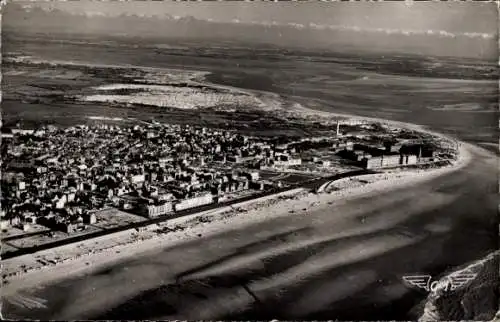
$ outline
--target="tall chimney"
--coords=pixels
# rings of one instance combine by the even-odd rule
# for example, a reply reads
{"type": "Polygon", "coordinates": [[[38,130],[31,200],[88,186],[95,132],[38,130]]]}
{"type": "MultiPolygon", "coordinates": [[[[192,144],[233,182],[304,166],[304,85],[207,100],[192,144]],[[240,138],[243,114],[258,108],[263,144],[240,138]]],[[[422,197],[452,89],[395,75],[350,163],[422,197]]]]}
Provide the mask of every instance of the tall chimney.
{"type": "Polygon", "coordinates": [[[341,122],[337,121],[336,133],[337,137],[340,136],[340,123],[341,122]]]}

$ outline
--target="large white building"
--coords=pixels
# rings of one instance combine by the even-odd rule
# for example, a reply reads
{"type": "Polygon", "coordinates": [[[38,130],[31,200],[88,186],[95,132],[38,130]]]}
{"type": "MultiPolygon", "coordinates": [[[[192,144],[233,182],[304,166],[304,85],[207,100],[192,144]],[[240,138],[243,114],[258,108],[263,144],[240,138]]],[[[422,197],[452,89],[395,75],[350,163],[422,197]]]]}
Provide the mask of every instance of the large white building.
{"type": "Polygon", "coordinates": [[[196,207],[209,204],[213,202],[213,196],[210,194],[205,194],[203,195],[183,200],[175,204],[175,211],[179,211],[196,207]]]}
{"type": "Polygon", "coordinates": [[[140,213],[150,218],[152,218],[168,214],[173,212],[173,207],[172,202],[167,202],[162,204],[156,205],[151,205],[145,204],[140,206],[140,213]]]}

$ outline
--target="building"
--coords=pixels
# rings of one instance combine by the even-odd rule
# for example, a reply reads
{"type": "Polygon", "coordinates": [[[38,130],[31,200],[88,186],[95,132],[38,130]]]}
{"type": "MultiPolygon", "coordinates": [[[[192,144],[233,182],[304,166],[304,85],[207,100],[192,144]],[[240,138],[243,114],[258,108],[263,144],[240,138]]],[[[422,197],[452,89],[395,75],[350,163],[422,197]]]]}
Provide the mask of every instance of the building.
{"type": "Polygon", "coordinates": [[[168,201],[174,199],[174,197],[172,193],[168,193],[163,191],[159,191],[157,197],[156,197],[158,201],[168,201]]]}
{"type": "Polygon", "coordinates": [[[16,135],[30,135],[34,134],[35,130],[33,129],[13,129],[11,130],[12,134],[16,135]]]}
{"type": "Polygon", "coordinates": [[[355,161],[362,161],[363,157],[364,159],[365,152],[361,150],[354,150],[353,153],[353,157],[355,161]]]}
{"type": "Polygon", "coordinates": [[[354,150],[357,151],[363,151],[363,152],[371,154],[373,156],[380,156],[388,154],[396,154],[397,152],[396,153],[392,153],[380,148],[381,147],[364,144],[354,144],[354,150]]]}
{"type": "Polygon", "coordinates": [[[237,163],[240,163],[241,161],[241,157],[236,155],[230,155],[226,157],[227,162],[237,163]]]}
{"type": "Polygon", "coordinates": [[[238,191],[245,190],[249,188],[249,181],[245,178],[240,178],[235,181],[236,186],[236,190],[238,191]]]}
{"type": "Polygon", "coordinates": [[[331,163],[331,161],[327,160],[320,160],[319,162],[318,160],[318,165],[322,167],[330,167],[331,163]]]}
{"type": "Polygon", "coordinates": [[[424,144],[406,144],[408,145],[403,145],[399,151],[403,154],[412,155],[416,155],[418,160],[423,161],[419,159],[429,160],[432,160],[434,156],[434,149],[432,146],[424,144]]]}
{"type": "Polygon", "coordinates": [[[255,171],[251,172],[249,172],[245,173],[245,176],[249,179],[247,180],[254,181],[258,181],[260,177],[259,172],[255,171]]]}
{"type": "Polygon", "coordinates": [[[260,190],[264,190],[265,185],[264,184],[263,182],[253,181],[251,182],[250,182],[249,186],[251,189],[260,190]]]}
{"type": "Polygon", "coordinates": [[[70,234],[75,232],[79,229],[78,228],[77,224],[68,222],[62,222],[58,225],[60,230],[68,234],[70,234]]]}
{"type": "Polygon", "coordinates": [[[274,166],[281,167],[287,167],[301,165],[302,163],[302,159],[300,158],[295,158],[289,155],[285,154],[279,154],[281,155],[276,155],[274,160],[273,161],[274,166]]]}
{"type": "Polygon", "coordinates": [[[224,154],[215,154],[213,157],[213,161],[218,162],[224,163],[228,160],[226,160],[226,155],[224,154]]]}
{"type": "Polygon", "coordinates": [[[413,165],[417,164],[417,156],[415,155],[402,155],[402,164],[405,165],[413,165]]]}
{"type": "Polygon", "coordinates": [[[185,199],[177,203],[176,203],[174,207],[175,211],[179,211],[205,205],[210,204],[213,202],[213,196],[210,194],[205,194],[203,195],[187,199],[185,199]]]}
{"type": "Polygon", "coordinates": [[[130,181],[133,184],[140,184],[144,182],[145,182],[145,175],[143,174],[139,174],[137,175],[131,176],[130,181]]]}
{"type": "Polygon", "coordinates": [[[174,162],[174,159],[171,157],[162,157],[161,159],[160,157],[158,161],[161,166],[165,166],[166,164],[174,162]]]}
{"type": "Polygon", "coordinates": [[[394,154],[396,155],[386,155],[382,156],[382,166],[380,167],[390,167],[397,166],[401,164],[401,156],[398,154],[394,154]]]}
{"type": "Polygon", "coordinates": [[[402,146],[402,144],[396,142],[390,141],[386,141],[385,143],[384,141],[385,152],[388,153],[392,153],[399,152],[402,146]]]}
{"type": "Polygon", "coordinates": [[[350,141],[338,141],[332,144],[332,149],[334,152],[338,152],[344,150],[349,150],[349,151],[353,150],[354,146],[354,143],[350,141]]]}
{"type": "Polygon", "coordinates": [[[10,227],[10,222],[7,220],[1,220],[0,223],[0,229],[4,230],[10,227]]]}
{"type": "Polygon", "coordinates": [[[85,214],[82,216],[83,220],[83,223],[88,224],[95,224],[97,223],[97,219],[95,214],[93,213],[91,214],[85,214]]]}
{"type": "Polygon", "coordinates": [[[152,218],[168,214],[173,212],[173,207],[172,202],[165,202],[165,203],[154,205],[144,204],[140,205],[139,210],[141,214],[150,218],[152,218]]]}
{"type": "Polygon", "coordinates": [[[67,202],[67,197],[68,196],[64,195],[59,198],[57,196],[54,200],[54,205],[56,209],[63,209],[65,206],[67,202]]]}
{"type": "Polygon", "coordinates": [[[366,169],[371,169],[384,168],[397,166],[401,165],[402,158],[399,154],[395,155],[385,155],[363,159],[363,164],[366,169]]]}

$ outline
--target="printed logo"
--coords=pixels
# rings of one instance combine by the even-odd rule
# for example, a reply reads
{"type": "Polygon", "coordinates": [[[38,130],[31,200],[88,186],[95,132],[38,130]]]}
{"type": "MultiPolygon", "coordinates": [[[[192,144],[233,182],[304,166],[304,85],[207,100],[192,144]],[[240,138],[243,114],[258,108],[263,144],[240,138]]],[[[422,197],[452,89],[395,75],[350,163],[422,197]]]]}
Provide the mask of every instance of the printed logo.
{"type": "Polygon", "coordinates": [[[428,292],[435,293],[439,291],[450,292],[457,290],[466,286],[473,280],[477,277],[477,273],[469,272],[464,272],[460,273],[456,273],[445,277],[440,280],[436,280],[432,281],[432,275],[407,275],[402,278],[406,285],[412,288],[422,289],[428,292]]]}

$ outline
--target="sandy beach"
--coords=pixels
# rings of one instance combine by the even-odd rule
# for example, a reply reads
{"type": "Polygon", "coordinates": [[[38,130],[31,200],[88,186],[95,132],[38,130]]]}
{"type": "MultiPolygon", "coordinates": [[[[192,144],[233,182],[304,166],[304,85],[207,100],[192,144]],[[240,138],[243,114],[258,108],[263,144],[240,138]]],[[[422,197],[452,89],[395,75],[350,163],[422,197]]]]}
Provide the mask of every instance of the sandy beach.
{"type": "MultiPolygon", "coordinates": [[[[293,200],[270,202],[254,202],[244,205],[245,213],[230,210],[231,215],[227,216],[228,210],[211,210],[214,220],[209,223],[190,222],[193,217],[197,218],[207,213],[202,213],[169,221],[161,226],[171,226],[179,224],[188,225],[189,229],[179,232],[170,232],[166,234],[153,234],[149,231],[141,232],[131,230],[78,243],[80,248],[75,245],[68,245],[49,250],[2,261],[3,273],[8,284],[4,285],[4,294],[9,294],[18,290],[53,281],[64,275],[68,276],[88,272],[136,255],[181,243],[200,235],[205,236],[219,233],[229,226],[234,229],[266,220],[270,217],[293,216],[296,209],[319,209],[335,202],[345,201],[365,195],[384,192],[415,184],[462,168],[470,161],[469,144],[459,143],[459,158],[453,166],[428,170],[400,170],[378,174],[362,176],[363,183],[358,180],[353,181],[349,178],[339,180],[335,185],[342,185],[341,189],[332,193],[311,194],[302,190],[294,192],[293,200]],[[57,264],[41,264],[40,259],[44,262],[56,261],[57,264]]],[[[378,122],[389,126],[409,129],[430,134],[448,140],[454,140],[442,134],[430,131],[417,125],[376,118],[369,118],[337,113],[316,111],[295,102],[291,110],[282,110],[283,102],[279,95],[270,92],[236,89],[221,85],[216,85],[203,81],[204,72],[192,72],[191,80],[197,80],[198,84],[210,86],[263,97],[269,107],[276,108],[287,114],[297,114],[305,118],[309,116],[326,120],[334,118],[342,118],[352,122],[378,122]]]]}
{"type": "Polygon", "coordinates": [[[186,227],[181,231],[158,234],[147,231],[138,232],[133,229],[119,233],[32,254],[25,255],[2,261],[3,275],[20,270],[21,266],[27,268],[26,272],[20,272],[5,278],[6,284],[2,287],[4,296],[15,294],[18,290],[28,289],[69,277],[91,272],[138,255],[143,255],[167,247],[173,247],[197,238],[215,235],[230,229],[243,229],[247,226],[258,224],[270,219],[288,216],[301,216],[304,209],[317,211],[338,203],[345,203],[359,198],[399,189],[420,183],[457,170],[467,165],[471,160],[469,149],[473,148],[470,144],[462,143],[460,147],[459,158],[453,166],[429,170],[396,171],[385,173],[360,176],[353,181],[349,178],[339,180],[335,183],[342,186],[341,190],[317,194],[308,192],[304,189],[296,189],[279,198],[275,196],[267,197],[263,200],[248,202],[241,204],[170,220],[152,228],[180,225],[186,227]],[[196,219],[202,216],[211,216],[211,222],[203,223],[196,219]],[[60,263],[46,265],[40,264],[39,259],[45,261],[56,260],[60,263]],[[83,247],[75,244],[88,246],[83,247]],[[86,248],[86,252],[81,249],[86,248]]]}
{"type": "MultiPolygon", "coordinates": [[[[359,198],[400,189],[421,183],[463,168],[472,160],[470,149],[476,149],[471,145],[460,141],[458,159],[452,166],[427,170],[405,170],[389,171],[385,173],[361,176],[353,180],[349,178],[339,180],[334,184],[341,190],[316,194],[299,189],[282,198],[274,197],[235,206],[230,209],[223,208],[168,221],[145,231],[130,230],[70,245],[2,261],[4,279],[7,283],[3,285],[3,296],[10,296],[19,291],[52,283],[65,278],[93,272],[107,266],[138,256],[156,252],[164,248],[177,246],[199,238],[213,236],[229,230],[243,230],[248,226],[259,224],[274,218],[297,216],[301,216],[310,211],[320,211],[333,205],[347,203],[359,198]],[[154,233],[154,228],[173,227],[177,225],[183,227],[180,231],[164,233],[154,233]],[[200,216],[210,216],[210,222],[204,223],[197,221],[200,216]],[[58,264],[47,264],[52,261],[58,264]]],[[[452,141],[457,141],[442,134],[434,132],[417,125],[376,118],[369,118],[337,113],[316,111],[297,103],[293,104],[291,110],[283,110],[283,101],[280,96],[269,92],[235,89],[236,92],[256,95],[267,104],[269,108],[276,108],[286,114],[294,114],[306,118],[311,117],[316,119],[329,120],[335,118],[342,118],[349,122],[378,122],[389,126],[414,130],[452,141]]],[[[231,87],[206,83],[202,79],[198,79],[198,83],[226,89],[231,87]]],[[[195,73],[191,79],[203,77],[203,72],[195,73]]],[[[318,241],[311,239],[311,244],[318,241]]]]}
{"type": "MultiPolygon", "coordinates": [[[[25,300],[48,299],[47,309],[55,304],[49,296],[53,285],[59,285],[67,279],[73,293],[69,298],[67,305],[54,319],[94,318],[103,309],[110,308],[146,290],[176,283],[176,275],[187,281],[201,281],[212,276],[222,276],[255,270],[270,258],[315,247],[319,244],[331,245],[323,252],[313,255],[312,262],[304,261],[279,274],[261,278],[257,275],[250,287],[262,296],[271,296],[275,289],[287,288],[311,274],[319,274],[334,267],[345,267],[346,274],[360,279],[360,288],[378,276],[369,271],[366,276],[349,268],[350,264],[362,260],[371,260],[402,247],[401,252],[407,252],[406,247],[417,247],[429,233],[438,235],[447,234],[447,219],[434,218],[437,222],[417,225],[422,233],[405,232],[404,226],[404,222],[415,216],[415,211],[432,211],[452,201],[454,197],[433,193],[436,197],[428,198],[430,182],[449,182],[454,176],[452,172],[471,163],[464,157],[463,162],[454,168],[450,167],[429,171],[370,175],[358,178],[369,184],[350,187],[330,193],[315,194],[299,189],[283,199],[271,198],[260,204],[249,203],[236,211],[216,210],[202,216],[213,217],[211,222],[201,223],[194,216],[173,220],[168,226],[182,225],[188,229],[160,235],[144,232],[139,234],[147,240],[122,245],[10,278],[8,284],[3,286],[3,299],[11,305],[21,297],[25,300]],[[245,245],[259,243],[276,234],[287,236],[287,232],[301,230],[302,224],[312,228],[300,233],[254,246],[247,251],[237,251],[245,245]],[[207,261],[211,262],[214,256],[228,259],[201,269],[207,261]],[[416,190],[419,198],[427,198],[425,203],[411,204],[416,190]],[[364,224],[359,218],[366,215],[368,219],[364,224]],[[233,250],[237,254],[228,256],[233,250]],[[119,280],[130,281],[124,284],[119,280]]],[[[195,300],[191,303],[204,312],[204,318],[211,319],[217,317],[233,305],[237,311],[252,302],[248,295],[220,287],[207,302],[195,300]]],[[[330,275],[338,293],[321,301],[307,290],[299,304],[290,314],[302,314],[321,306],[323,302],[343,298],[357,289],[357,285],[346,285],[341,276],[330,275]]],[[[192,309],[180,304],[179,313],[174,316],[159,316],[158,319],[183,319],[199,317],[192,309]]],[[[395,289],[383,296],[397,295],[409,290],[395,284],[395,289]]],[[[47,257],[53,257],[64,250],[47,252],[47,257]]],[[[475,158],[479,149],[469,146],[475,158]]],[[[175,298],[176,294],[166,295],[165,300],[175,298]]]]}

